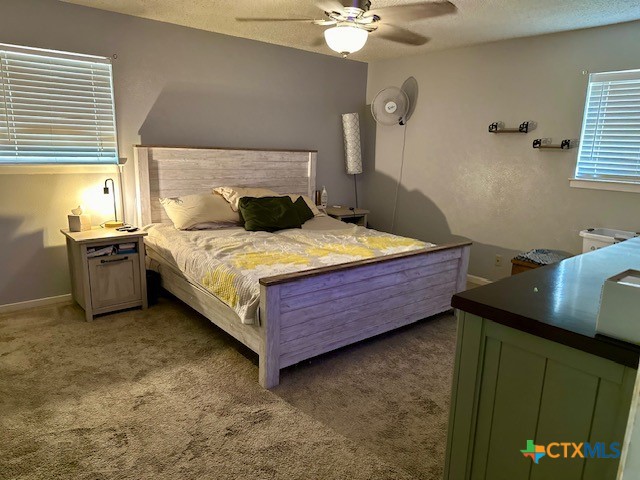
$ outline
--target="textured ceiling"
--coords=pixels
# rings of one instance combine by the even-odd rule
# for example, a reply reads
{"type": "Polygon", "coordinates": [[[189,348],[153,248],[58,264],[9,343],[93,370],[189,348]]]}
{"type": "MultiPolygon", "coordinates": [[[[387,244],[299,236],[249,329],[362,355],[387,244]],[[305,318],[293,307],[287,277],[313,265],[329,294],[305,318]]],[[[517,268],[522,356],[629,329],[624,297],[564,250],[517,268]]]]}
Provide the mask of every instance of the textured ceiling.
{"type": "MultiPolygon", "coordinates": [[[[407,23],[402,26],[433,39],[425,46],[407,46],[371,37],[364,48],[350,58],[368,62],[387,58],[418,54],[428,51],[512,38],[605,25],[640,19],[640,1],[636,0],[451,0],[458,6],[458,14],[407,23]]],[[[324,44],[312,47],[314,40],[321,36],[325,27],[294,23],[256,23],[236,22],[235,17],[274,17],[323,18],[323,12],[315,6],[313,0],[61,0],[67,2],[225,34],[337,56],[324,44]]],[[[373,8],[414,3],[420,0],[372,0],[373,8]]]]}

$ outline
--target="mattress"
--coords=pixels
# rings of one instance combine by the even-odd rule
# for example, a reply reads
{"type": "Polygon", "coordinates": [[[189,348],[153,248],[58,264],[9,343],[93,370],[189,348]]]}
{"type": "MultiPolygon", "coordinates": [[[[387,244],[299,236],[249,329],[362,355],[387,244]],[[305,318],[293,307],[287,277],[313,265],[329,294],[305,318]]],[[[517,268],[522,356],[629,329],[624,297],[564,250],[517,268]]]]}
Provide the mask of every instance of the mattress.
{"type": "Polygon", "coordinates": [[[259,278],[300,271],[424,248],[435,245],[417,240],[393,235],[355,225],[347,224],[325,216],[318,216],[306,222],[301,229],[289,229],[273,233],[263,232],[247,232],[241,226],[214,230],[184,231],[178,230],[170,224],[151,224],[144,228],[148,233],[145,242],[158,257],[179,271],[192,283],[212,294],[236,312],[243,324],[255,324],[260,295],[259,278]]]}

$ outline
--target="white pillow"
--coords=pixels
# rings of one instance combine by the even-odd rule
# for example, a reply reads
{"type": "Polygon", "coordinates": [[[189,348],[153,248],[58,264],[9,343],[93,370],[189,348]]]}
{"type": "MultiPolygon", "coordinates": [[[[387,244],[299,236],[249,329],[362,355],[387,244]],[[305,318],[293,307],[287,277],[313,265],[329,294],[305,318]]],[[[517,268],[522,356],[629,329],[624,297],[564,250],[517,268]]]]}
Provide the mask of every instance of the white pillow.
{"type": "Polygon", "coordinates": [[[275,196],[283,196],[288,195],[294,203],[301,195],[305,202],[315,216],[323,215],[311,199],[307,195],[291,194],[280,194],[269,189],[263,188],[239,187],[218,187],[213,190],[214,193],[218,193],[221,195],[230,203],[231,207],[234,211],[238,211],[239,199],[246,196],[257,198],[275,196]]]}
{"type": "Polygon", "coordinates": [[[311,199],[311,198],[306,195],[292,194],[288,194],[288,195],[294,203],[299,197],[302,197],[307,205],[315,216],[323,216],[326,215],[319,211],[319,210],[315,204],[311,199]]]}
{"type": "Polygon", "coordinates": [[[217,193],[223,196],[230,205],[233,210],[237,212],[238,211],[239,199],[246,196],[259,198],[273,196],[283,196],[276,192],[265,188],[235,187],[218,187],[213,190],[213,193],[217,193]]]}
{"type": "Polygon", "coordinates": [[[239,224],[240,220],[239,214],[233,211],[230,205],[220,194],[198,194],[172,198],[161,198],[160,202],[176,228],[182,230],[198,228],[197,226],[201,224],[220,224],[235,225],[239,224]]]}

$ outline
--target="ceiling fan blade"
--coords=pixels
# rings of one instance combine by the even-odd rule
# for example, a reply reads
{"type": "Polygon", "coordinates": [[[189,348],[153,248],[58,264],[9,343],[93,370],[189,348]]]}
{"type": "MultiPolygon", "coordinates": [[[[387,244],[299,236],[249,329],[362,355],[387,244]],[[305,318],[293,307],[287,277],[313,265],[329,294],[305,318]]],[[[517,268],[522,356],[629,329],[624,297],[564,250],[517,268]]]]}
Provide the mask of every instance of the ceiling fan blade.
{"type": "Polygon", "coordinates": [[[388,24],[380,23],[377,29],[372,34],[380,38],[398,43],[418,46],[426,44],[430,39],[422,35],[410,31],[403,28],[388,24]]]}
{"type": "Polygon", "coordinates": [[[277,18],[249,17],[236,17],[235,20],[239,22],[303,22],[307,23],[310,22],[314,22],[314,19],[308,18],[299,19],[291,18],[277,18]]]}
{"type": "Polygon", "coordinates": [[[323,11],[326,12],[336,12],[340,13],[344,10],[344,6],[340,2],[336,0],[320,0],[315,2],[315,5],[323,11]]]}
{"type": "Polygon", "coordinates": [[[399,22],[408,22],[441,16],[457,12],[457,7],[452,3],[448,1],[430,2],[391,6],[370,10],[365,13],[365,17],[369,17],[375,15],[379,17],[384,21],[399,22]]]}
{"type": "Polygon", "coordinates": [[[314,20],[312,23],[316,25],[323,26],[327,26],[336,25],[338,21],[334,20],[314,20]]]}

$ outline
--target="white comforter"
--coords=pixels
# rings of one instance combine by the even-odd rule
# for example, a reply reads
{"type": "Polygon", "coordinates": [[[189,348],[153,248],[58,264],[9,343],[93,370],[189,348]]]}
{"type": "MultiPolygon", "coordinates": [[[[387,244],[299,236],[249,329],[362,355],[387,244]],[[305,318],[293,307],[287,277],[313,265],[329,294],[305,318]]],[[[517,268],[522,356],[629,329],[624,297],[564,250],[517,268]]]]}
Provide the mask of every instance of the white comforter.
{"type": "Polygon", "coordinates": [[[234,310],[245,325],[254,323],[259,302],[259,279],[265,277],[423,248],[434,245],[420,241],[343,223],[329,217],[321,216],[310,220],[304,224],[302,229],[283,230],[275,233],[259,232],[247,232],[241,227],[216,230],[182,231],[166,224],[152,224],[144,228],[148,233],[145,242],[166,261],[172,263],[192,282],[205,288],[234,310]]]}

